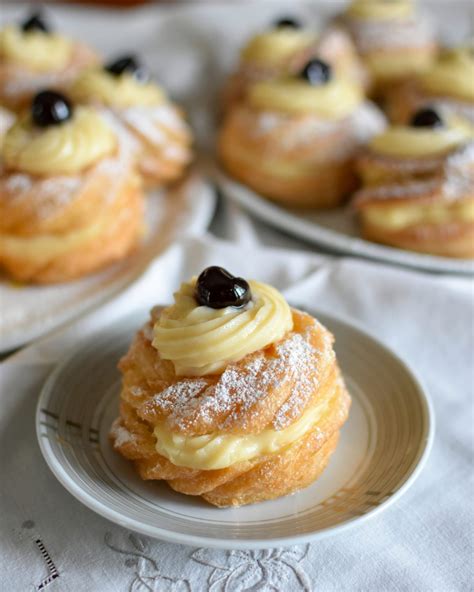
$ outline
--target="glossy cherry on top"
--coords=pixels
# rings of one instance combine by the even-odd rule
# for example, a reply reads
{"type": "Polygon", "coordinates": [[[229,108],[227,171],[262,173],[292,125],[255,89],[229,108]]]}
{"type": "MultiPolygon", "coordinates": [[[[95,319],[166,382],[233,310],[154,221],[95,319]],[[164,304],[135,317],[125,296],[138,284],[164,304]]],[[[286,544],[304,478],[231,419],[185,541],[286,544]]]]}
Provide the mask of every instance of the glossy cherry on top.
{"type": "Polygon", "coordinates": [[[250,287],[247,281],[242,278],[235,277],[223,268],[216,266],[212,266],[205,269],[199,276],[196,284],[195,293],[195,298],[199,305],[206,306],[216,309],[221,309],[229,306],[240,308],[246,305],[252,298],[250,287]]]}
{"type": "Polygon", "coordinates": [[[149,78],[147,71],[135,56],[131,55],[127,55],[121,57],[114,61],[109,63],[104,67],[106,71],[114,75],[118,76],[126,72],[130,74],[139,81],[144,82],[149,78]]]}
{"type": "Polygon", "coordinates": [[[274,24],[275,28],[284,28],[284,27],[297,29],[302,28],[302,25],[300,21],[292,17],[285,17],[278,19],[274,24]]]}
{"type": "Polygon", "coordinates": [[[61,124],[71,118],[73,112],[72,105],[68,98],[56,91],[45,90],[37,94],[32,101],[31,110],[32,119],[35,124],[40,127],[44,127],[61,124]]]}
{"type": "Polygon", "coordinates": [[[410,123],[412,127],[421,127],[436,128],[441,127],[445,124],[442,119],[435,109],[431,108],[425,108],[416,112],[413,116],[410,123]]]}
{"type": "Polygon", "coordinates": [[[25,32],[31,31],[35,30],[45,32],[45,33],[49,32],[49,28],[44,21],[40,12],[35,12],[29,17],[21,24],[21,30],[25,32]]]}
{"type": "Polygon", "coordinates": [[[309,61],[306,65],[301,72],[301,77],[314,86],[324,85],[330,81],[332,77],[332,70],[330,65],[323,61],[316,58],[309,61]]]}

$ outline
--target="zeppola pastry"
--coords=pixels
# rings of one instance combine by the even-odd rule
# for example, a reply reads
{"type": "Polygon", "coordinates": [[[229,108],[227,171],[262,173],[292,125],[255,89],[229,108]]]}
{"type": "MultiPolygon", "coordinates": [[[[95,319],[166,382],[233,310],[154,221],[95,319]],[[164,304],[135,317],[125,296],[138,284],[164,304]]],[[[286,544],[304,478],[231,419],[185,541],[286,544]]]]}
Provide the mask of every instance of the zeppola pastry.
{"type": "Polygon", "coordinates": [[[383,130],[385,119],[376,107],[364,100],[360,87],[347,79],[334,77],[331,67],[322,60],[314,59],[309,61],[299,74],[253,84],[248,90],[245,101],[234,106],[224,119],[218,142],[218,154],[225,169],[233,176],[264,196],[290,206],[312,208],[336,207],[356,186],[356,177],[353,170],[353,160],[362,145],[373,135],[383,130]]]}
{"type": "Polygon", "coordinates": [[[354,205],[360,216],[363,236],[367,239],[405,249],[449,257],[466,258],[474,257],[474,136],[471,127],[461,120],[444,118],[433,109],[423,109],[415,114],[409,126],[393,126],[372,140],[366,153],[360,157],[358,165],[365,187],[355,194],[354,205]]]}
{"type": "Polygon", "coordinates": [[[353,0],[340,20],[347,28],[372,78],[374,95],[383,96],[392,86],[416,73],[426,70],[435,58],[437,47],[431,25],[428,20],[417,13],[416,6],[412,0],[353,0]]]}
{"type": "Polygon", "coordinates": [[[125,56],[103,67],[90,68],[82,73],[71,88],[71,95],[76,102],[95,106],[102,109],[108,117],[121,131],[125,146],[130,148],[136,159],[139,170],[148,184],[160,184],[176,180],[191,160],[191,132],[180,110],[167,99],[162,89],[153,83],[147,81],[147,76],[143,68],[133,56],[125,56]]]}
{"type": "Polygon", "coordinates": [[[302,26],[300,22],[292,18],[284,18],[277,21],[273,27],[252,37],[242,50],[236,72],[230,76],[223,93],[223,105],[225,111],[244,98],[248,87],[257,82],[298,73],[312,57],[318,57],[331,64],[338,76],[346,77],[364,86],[367,81],[367,75],[348,34],[341,27],[330,27],[319,34],[302,26]]]}
{"type": "Polygon", "coordinates": [[[167,481],[173,489],[184,494],[200,496],[215,506],[236,506],[272,499],[292,493],[311,484],[322,472],[337,444],[340,429],[348,415],[350,399],[337,364],[331,333],[308,314],[290,308],[279,292],[265,284],[234,277],[221,268],[211,267],[180,287],[172,307],[152,310],[150,319],[135,337],[128,352],[119,364],[122,375],[120,416],[113,424],[110,435],[114,448],[126,458],[133,460],[142,479],[167,481]]]}
{"type": "Polygon", "coordinates": [[[399,123],[405,123],[410,119],[414,112],[424,106],[430,105],[446,114],[465,119],[474,127],[474,47],[464,46],[443,51],[436,62],[431,68],[422,74],[407,81],[394,90],[388,97],[387,109],[392,120],[399,123]]]}
{"type": "Polygon", "coordinates": [[[19,25],[9,25],[0,31],[0,103],[12,110],[17,112],[27,107],[36,93],[45,88],[65,90],[82,69],[98,61],[96,53],[85,45],[67,38],[50,30],[44,19],[39,14],[35,14],[19,25]]]}
{"type": "Polygon", "coordinates": [[[54,91],[42,91],[34,99],[30,108],[6,133],[1,151],[0,168],[0,265],[14,278],[21,281],[46,283],[66,281],[94,271],[128,254],[136,245],[142,232],[143,196],[139,181],[130,161],[122,155],[114,132],[97,112],[88,107],[74,107],[66,97],[54,91]]]}

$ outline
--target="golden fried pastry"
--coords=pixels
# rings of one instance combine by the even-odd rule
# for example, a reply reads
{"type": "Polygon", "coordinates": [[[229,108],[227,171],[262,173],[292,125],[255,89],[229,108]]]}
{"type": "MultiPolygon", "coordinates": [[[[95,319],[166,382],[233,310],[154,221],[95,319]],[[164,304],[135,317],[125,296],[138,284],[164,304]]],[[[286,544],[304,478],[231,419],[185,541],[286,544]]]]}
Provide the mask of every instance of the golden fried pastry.
{"type": "Polygon", "coordinates": [[[84,44],[73,41],[51,31],[43,18],[36,13],[19,25],[9,25],[0,31],[0,102],[10,109],[17,112],[28,107],[34,95],[44,88],[65,90],[82,69],[98,62],[98,58],[95,52],[84,44]]]}
{"type": "Polygon", "coordinates": [[[272,499],[292,493],[311,484],[322,472],[337,444],[340,428],[347,419],[350,399],[339,370],[333,348],[333,337],[320,323],[307,314],[290,308],[279,292],[267,285],[234,277],[221,268],[211,267],[180,287],[172,307],[152,310],[150,320],[137,334],[119,366],[122,373],[120,416],[113,425],[110,434],[114,449],[133,461],[142,479],[165,480],[175,491],[200,496],[215,506],[236,506],[272,499]]]}
{"type": "Polygon", "coordinates": [[[411,0],[388,1],[384,0],[353,0],[341,19],[349,31],[360,54],[372,78],[373,95],[383,97],[395,85],[416,73],[426,70],[435,58],[437,47],[432,28],[428,20],[417,13],[415,3],[411,0]]]}
{"type": "Polygon", "coordinates": [[[320,34],[304,28],[297,20],[286,18],[276,22],[274,27],[251,38],[241,51],[239,63],[236,70],[230,77],[224,89],[222,100],[224,112],[244,100],[248,87],[258,82],[298,73],[311,58],[318,57],[331,64],[338,76],[345,77],[365,87],[368,80],[366,70],[358,57],[350,37],[342,28],[333,26],[328,28],[320,34]]]}
{"type": "Polygon", "coordinates": [[[47,283],[67,281],[91,272],[125,256],[136,246],[142,232],[143,216],[143,194],[130,160],[120,152],[116,136],[102,117],[88,106],[74,108],[66,97],[53,91],[43,91],[34,98],[30,112],[19,118],[6,134],[1,152],[0,179],[0,265],[15,279],[28,282],[47,283]]]}
{"type": "Polygon", "coordinates": [[[471,127],[456,119],[444,120],[434,109],[423,109],[415,114],[410,126],[393,126],[383,134],[374,138],[367,151],[359,160],[359,168],[365,187],[355,194],[354,204],[359,214],[364,237],[370,240],[405,249],[449,257],[474,258],[474,137],[471,127]]]}
{"type": "Polygon", "coordinates": [[[182,174],[192,157],[191,149],[192,135],[180,109],[168,100],[160,87],[146,80],[146,75],[143,68],[133,56],[125,56],[105,66],[88,69],[77,79],[71,89],[71,95],[76,102],[93,105],[104,110],[109,120],[119,129],[124,145],[130,148],[136,160],[140,172],[148,184],[158,185],[176,180],[182,174]]]}
{"type": "Polygon", "coordinates": [[[405,123],[409,121],[413,114],[422,107],[431,106],[447,115],[465,119],[474,127],[474,51],[472,47],[463,46],[458,48],[443,51],[434,65],[427,71],[407,81],[392,91],[387,97],[387,109],[391,119],[397,123],[405,123]]]}
{"type": "Polygon", "coordinates": [[[346,80],[333,76],[331,66],[318,59],[310,61],[298,76],[289,77],[256,83],[249,88],[245,102],[234,106],[224,120],[218,139],[218,155],[225,169],[234,177],[263,195],[287,206],[311,208],[333,207],[339,205],[348,194],[356,188],[356,177],[353,167],[354,157],[365,142],[384,127],[384,118],[374,105],[365,102],[359,86],[346,80]]]}

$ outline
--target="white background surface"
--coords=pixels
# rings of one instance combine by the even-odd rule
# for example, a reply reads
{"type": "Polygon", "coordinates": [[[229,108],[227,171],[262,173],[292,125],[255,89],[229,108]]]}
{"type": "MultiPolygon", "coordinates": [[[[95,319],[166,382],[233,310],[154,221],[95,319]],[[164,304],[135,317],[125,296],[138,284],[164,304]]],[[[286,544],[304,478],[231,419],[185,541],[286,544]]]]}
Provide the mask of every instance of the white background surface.
{"type": "MultiPolygon", "coordinates": [[[[0,495],[0,590],[33,590],[49,573],[36,541],[41,539],[60,575],[45,589],[50,592],[178,591],[339,591],[454,592],[472,589],[472,520],[473,316],[473,285],[470,279],[436,276],[350,259],[311,254],[312,248],[252,221],[233,206],[224,203],[211,230],[229,243],[208,236],[182,241],[167,252],[139,282],[114,301],[60,334],[22,352],[0,366],[0,457],[2,476],[0,495]],[[411,490],[392,509],[353,531],[310,546],[267,552],[231,552],[192,549],[139,537],[93,514],[72,498],[49,473],[37,447],[34,432],[34,410],[41,383],[62,354],[72,348],[84,330],[116,319],[133,309],[167,301],[180,281],[210,264],[221,264],[237,274],[269,281],[300,302],[355,320],[388,344],[418,372],[431,393],[438,425],[433,451],[426,468],[411,490]],[[279,245],[279,249],[264,250],[261,245],[279,245]]],[[[68,31],[84,30],[83,36],[110,54],[143,46],[151,67],[171,90],[189,106],[197,129],[208,130],[209,118],[205,107],[240,38],[289,9],[286,2],[281,10],[271,3],[233,7],[206,5],[175,9],[153,7],[116,15],[67,8],[57,12],[58,23],[68,31]],[[207,83],[194,89],[189,83],[198,76],[207,83]],[[211,56],[209,46],[218,49],[211,56]]],[[[453,1],[436,4],[450,36],[465,34],[470,24],[453,1]]],[[[10,8],[1,11],[4,20],[10,8]]]]}

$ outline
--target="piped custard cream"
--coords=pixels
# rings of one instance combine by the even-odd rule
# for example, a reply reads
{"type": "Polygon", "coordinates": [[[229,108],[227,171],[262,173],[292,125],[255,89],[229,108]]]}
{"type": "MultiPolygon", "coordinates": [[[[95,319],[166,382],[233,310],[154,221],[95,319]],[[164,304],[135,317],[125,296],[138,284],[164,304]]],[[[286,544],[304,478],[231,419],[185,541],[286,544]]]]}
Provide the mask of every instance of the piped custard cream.
{"type": "MultiPolygon", "coordinates": [[[[204,375],[221,371],[229,362],[237,361],[249,354],[280,340],[293,326],[291,309],[278,291],[268,285],[253,281],[249,282],[252,295],[251,301],[240,309],[230,306],[218,309],[198,305],[195,298],[196,277],[191,282],[182,284],[175,296],[175,304],[163,311],[153,330],[153,346],[159,350],[161,357],[172,361],[178,375],[204,375]]],[[[217,432],[198,436],[187,436],[170,430],[166,423],[162,422],[155,426],[156,450],[176,465],[202,470],[221,469],[260,456],[276,453],[301,437],[317,422],[326,410],[328,401],[308,410],[296,421],[282,430],[276,430],[270,427],[257,434],[234,434],[217,432]]]]}
{"type": "Polygon", "coordinates": [[[118,76],[110,73],[101,68],[91,68],[82,73],[73,85],[70,92],[76,102],[97,103],[114,108],[125,108],[135,106],[156,106],[165,102],[165,95],[159,87],[152,83],[144,83],[139,81],[131,74],[124,72],[118,76]]]}
{"type": "Polygon", "coordinates": [[[255,36],[241,52],[241,58],[244,63],[252,63],[264,65],[278,65],[283,61],[287,60],[300,51],[304,51],[316,43],[317,38],[315,34],[310,32],[288,27],[282,27],[269,31],[265,32],[255,36]]]}
{"type": "Polygon", "coordinates": [[[463,47],[455,50],[452,50],[443,55],[433,67],[421,77],[421,84],[425,91],[433,95],[444,95],[457,97],[461,99],[474,102],[474,57],[472,48],[463,47]]]}
{"type": "Polygon", "coordinates": [[[175,303],[163,311],[153,330],[153,345],[159,352],[161,357],[172,362],[178,376],[201,376],[221,372],[229,362],[234,362],[281,339],[293,326],[291,310],[286,301],[278,291],[268,285],[253,281],[249,282],[253,297],[249,303],[242,308],[229,307],[218,309],[198,305],[194,297],[196,278],[192,278],[191,282],[182,284],[179,291],[175,293],[175,303]]]}
{"type": "Polygon", "coordinates": [[[63,69],[69,62],[72,51],[72,44],[68,39],[53,33],[35,30],[23,31],[19,28],[14,26],[8,26],[0,31],[0,57],[6,61],[19,65],[36,72],[53,72],[63,69]]]}
{"type": "Polygon", "coordinates": [[[347,80],[335,78],[326,84],[318,86],[313,86],[301,79],[293,78],[256,83],[250,88],[248,99],[250,104],[258,109],[279,111],[291,114],[313,114],[328,120],[336,120],[341,119],[351,114],[362,101],[363,97],[359,87],[347,80]]]}
{"type": "Polygon", "coordinates": [[[380,135],[374,137],[369,144],[369,148],[375,153],[388,156],[401,158],[430,157],[447,153],[470,140],[474,138],[470,126],[461,123],[441,128],[419,128],[407,126],[392,126],[380,135]]]}
{"type": "Polygon", "coordinates": [[[6,134],[2,150],[4,162],[7,168],[35,175],[55,175],[76,173],[93,164],[102,158],[113,153],[116,147],[116,138],[113,132],[102,117],[90,108],[84,107],[77,107],[71,119],[60,124],[46,128],[39,128],[33,125],[30,116],[25,117],[13,125],[6,134]]]}
{"type": "Polygon", "coordinates": [[[412,17],[414,13],[414,6],[412,0],[398,0],[394,1],[380,0],[354,0],[351,4],[346,12],[350,17],[365,20],[383,20],[404,19],[412,17]]]}

